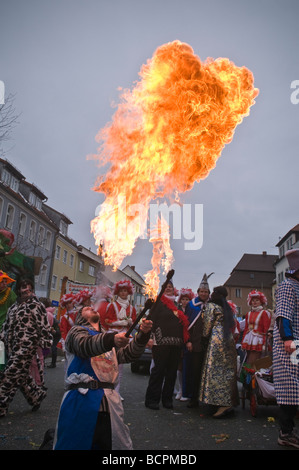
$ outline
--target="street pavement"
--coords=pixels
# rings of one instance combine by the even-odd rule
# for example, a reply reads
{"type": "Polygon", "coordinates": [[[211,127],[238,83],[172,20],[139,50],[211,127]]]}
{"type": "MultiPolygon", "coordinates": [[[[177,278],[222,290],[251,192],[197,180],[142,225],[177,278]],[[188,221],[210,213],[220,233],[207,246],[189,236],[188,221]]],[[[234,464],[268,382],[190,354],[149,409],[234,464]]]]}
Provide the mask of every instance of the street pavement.
{"type": "MultiPolygon", "coordinates": [[[[259,406],[256,418],[251,416],[248,400],[245,404],[245,410],[240,406],[236,408],[233,416],[217,420],[207,413],[207,408],[202,406],[196,409],[189,409],[186,403],[174,399],[174,410],[169,410],[162,407],[158,410],[152,410],[144,407],[144,398],[149,376],[146,372],[141,370],[138,374],[131,372],[130,365],[126,363],[121,387],[126,423],[129,427],[133,444],[134,450],[153,451],[164,453],[186,452],[190,454],[204,450],[272,450],[296,451],[292,448],[282,447],[277,444],[278,428],[277,420],[278,412],[278,406],[259,406]]],[[[60,404],[63,393],[63,381],[65,365],[63,358],[59,357],[57,367],[53,369],[45,367],[45,378],[48,394],[38,411],[33,412],[20,392],[18,392],[9,408],[8,416],[0,419],[0,450],[38,450],[48,429],[55,427],[60,404]]]]}

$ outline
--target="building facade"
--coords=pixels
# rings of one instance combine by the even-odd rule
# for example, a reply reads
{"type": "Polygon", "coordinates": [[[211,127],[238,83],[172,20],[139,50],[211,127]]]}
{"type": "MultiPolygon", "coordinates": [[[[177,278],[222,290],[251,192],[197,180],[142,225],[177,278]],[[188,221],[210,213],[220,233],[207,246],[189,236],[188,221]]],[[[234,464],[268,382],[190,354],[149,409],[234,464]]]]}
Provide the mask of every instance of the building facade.
{"type": "Polygon", "coordinates": [[[278,248],[279,255],[278,253],[278,258],[275,264],[276,274],[276,284],[279,285],[285,278],[285,273],[289,266],[287,259],[285,256],[286,251],[292,249],[299,248],[299,224],[297,224],[284,235],[275,246],[278,248]]]}
{"type": "Polygon", "coordinates": [[[35,291],[38,296],[43,297],[48,296],[53,251],[55,244],[55,239],[58,232],[58,228],[49,218],[42,208],[43,202],[48,199],[39,188],[33,184],[27,182],[21,172],[14,167],[9,161],[0,159],[0,227],[13,233],[14,237],[14,245],[15,249],[24,255],[35,258],[35,291]]]}
{"type": "Polygon", "coordinates": [[[275,255],[270,255],[265,252],[261,254],[244,254],[233,270],[228,280],[224,284],[228,291],[228,299],[234,302],[238,308],[240,316],[244,317],[248,311],[247,298],[248,295],[251,290],[256,289],[263,292],[266,296],[268,301],[268,308],[272,310],[273,306],[272,290],[276,275],[275,268],[275,263],[278,257],[275,255]]]}

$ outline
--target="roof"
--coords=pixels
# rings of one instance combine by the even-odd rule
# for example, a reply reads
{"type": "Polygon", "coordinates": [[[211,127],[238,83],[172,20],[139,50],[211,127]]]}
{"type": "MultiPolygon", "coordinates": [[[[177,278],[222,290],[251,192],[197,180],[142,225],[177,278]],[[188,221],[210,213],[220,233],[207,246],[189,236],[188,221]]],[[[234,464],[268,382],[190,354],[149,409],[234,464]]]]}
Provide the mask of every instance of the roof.
{"type": "Polygon", "coordinates": [[[126,273],[129,277],[142,286],[146,285],[145,284],[145,282],[141,275],[135,271],[135,266],[126,265],[124,269],[122,269],[122,272],[126,273]]]}
{"type": "Polygon", "coordinates": [[[278,247],[283,243],[285,242],[283,241],[287,241],[286,240],[291,234],[295,232],[299,232],[299,224],[296,225],[285,234],[279,241],[276,245],[278,247]]]}
{"type": "Polygon", "coordinates": [[[274,265],[279,256],[275,255],[269,255],[265,252],[262,254],[244,254],[233,270],[230,276],[224,285],[228,286],[232,286],[256,288],[260,288],[273,285],[272,284],[276,274],[274,265]]]}
{"type": "Polygon", "coordinates": [[[275,273],[274,263],[278,259],[278,255],[269,255],[265,253],[263,254],[244,254],[241,259],[235,267],[232,272],[236,270],[240,271],[253,271],[270,272],[275,273]]]}
{"type": "Polygon", "coordinates": [[[4,185],[0,180],[0,189],[3,189],[4,193],[9,196],[18,201],[27,207],[27,210],[31,210],[32,211],[46,222],[51,225],[57,230],[57,226],[56,225],[48,216],[45,212],[38,209],[34,206],[30,205],[29,203],[21,194],[14,191],[8,186],[4,185]]]}
{"type": "Polygon", "coordinates": [[[34,184],[24,180],[22,183],[23,184],[29,187],[29,189],[37,194],[43,201],[48,199],[46,195],[34,184]]]}
{"type": "Polygon", "coordinates": [[[25,178],[23,174],[12,164],[6,159],[0,158],[0,163],[1,163],[8,167],[11,172],[12,173],[16,176],[21,180],[24,180],[25,178]]]}

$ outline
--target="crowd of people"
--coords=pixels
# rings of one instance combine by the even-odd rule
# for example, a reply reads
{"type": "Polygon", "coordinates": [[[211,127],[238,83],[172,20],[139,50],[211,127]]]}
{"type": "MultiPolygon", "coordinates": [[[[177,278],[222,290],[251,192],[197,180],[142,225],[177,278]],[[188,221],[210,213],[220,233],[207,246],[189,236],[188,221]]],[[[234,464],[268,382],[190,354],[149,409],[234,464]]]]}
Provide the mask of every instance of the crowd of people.
{"type": "Polygon", "coordinates": [[[161,405],[167,409],[173,409],[175,400],[185,401],[188,408],[196,408],[201,404],[206,405],[215,419],[232,416],[239,403],[238,384],[238,364],[246,363],[247,367],[253,367],[267,351],[273,359],[273,379],[277,403],[280,411],[278,444],[299,447],[299,438],[293,422],[299,405],[299,376],[295,342],[299,340],[299,250],[291,250],[286,253],[289,265],[285,280],[277,288],[274,315],[268,310],[266,296],[260,290],[252,290],[248,296],[248,311],[243,319],[239,319],[237,306],[227,298],[228,292],[224,286],[215,287],[210,293],[209,277],[205,273],[195,295],[189,287],[177,291],[172,281],[168,281],[164,292],[155,306],[139,323],[137,334],[132,337],[125,333],[136,320],[136,310],[132,304],[133,285],[127,278],[117,282],[112,289],[106,286],[98,286],[95,293],[85,289],[76,294],[66,293],[59,302],[64,312],[58,322],[49,299],[37,299],[32,281],[26,279],[17,283],[14,296],[9,286],[14,282],[6,273],[0,272],[0,312],[1,326],[0,339],[4,345],[6,356],[0,372],[0,417],[5,416],[17,390],[20,389],[33,411],[38,409],[46,395],[43,373],[45,356],[51,356],[50,368],[56,366],[57,348],[61,348],[66,358],[66,389],[59,412],[53,445],[53,449],[133,449],[129,431],[123,420],[123,400],[120,393],[123,364],[136,360],[148,345],[152,351],[152,361],[148,385],[145,392],[145,407],[158,411],[161,405]]]}

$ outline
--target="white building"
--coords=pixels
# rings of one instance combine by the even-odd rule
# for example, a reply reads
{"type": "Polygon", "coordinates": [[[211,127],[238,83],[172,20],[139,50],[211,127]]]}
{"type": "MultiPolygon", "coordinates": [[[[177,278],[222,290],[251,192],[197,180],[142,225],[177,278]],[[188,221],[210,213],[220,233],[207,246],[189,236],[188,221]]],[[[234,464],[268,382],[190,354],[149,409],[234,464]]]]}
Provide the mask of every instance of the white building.
{"type": "Polygon", "coordinates": [[[276,246],[278,247],[279,253],[279,257],[275,264],[276,274],[276,284],[279,285],[285,278],[285,273],[289,266],[287,259],[285,256],[286,251],[292,249],[299,248],[299,224],[297,224],[284,235],[279,241],[276,246]]]}

